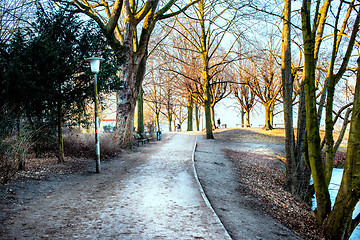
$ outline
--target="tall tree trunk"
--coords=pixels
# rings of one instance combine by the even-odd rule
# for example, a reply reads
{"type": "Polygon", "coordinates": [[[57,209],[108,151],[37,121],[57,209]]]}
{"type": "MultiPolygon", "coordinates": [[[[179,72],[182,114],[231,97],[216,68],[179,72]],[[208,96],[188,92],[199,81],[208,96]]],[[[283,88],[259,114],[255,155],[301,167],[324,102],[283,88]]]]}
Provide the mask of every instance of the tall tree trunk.
{"type": "Polygon", "coordinates": [[[23,149],[22,151],[21,134],[21,109],[18,105],[16,108],[18,109],[16,110],[17,116],[16,122],[17,130],[17,150],[18,166],[18,170],[25,170],[25,161],[22,154],[23,149]]]}
{"type": "Polygon", "coordinates": [[[352,109],[347,109],[343,122],[342,128],[339,134],[339,136],[335,144],[334,145],[334,160],[336,157],[336,155],[339,147],[343,139],[346,132],[347,126],[348,125],[350,121],[348,120],[351,112],[352,112],[352,109]]]}
{"type": "Polygon", "coordinates": [[[307,148],[314,185],[316,195],[317,207],[316,217],[318,222],[322,223],[327,216],[331,209],[330,197],[326,183],[320,149],[320,140],[318,120],[316,109],[316,98],[315,75],[315,59],[314,55],[315,43],[315,33],[311,31],[310,10],[310,0],[304,0],[301,11],[303,40],[304,44],[304,71],[303,75],[305,92],[306,120],[307,148]]]}
{"type": "Polygon", "coordinates": [[[137,133],[139,133],[139,134],[144,132],[144,128],[143,113],[143,90],[141,87],[140,90],[138,97],[137,112],[137,133]]]}
{"type": "Polygon", "coordinates": [[[206,32],[207,31],[207,27],[205,25],[205,19],[204,15],[205,11],[204,4],[204,0],[200,0],[198,3],[200,16],[201,38],[201,49],[202,51],[201,56],[203,61],[202,64],[202,75],[204,83],[203,82],[204,102],[205,121],[206,133],[206,138],[209,139],[214,139],[212,127],[211,112],[211,102],[210,87],[209,67],[208,44],[207,40],[208,40],[206,32]]]}
{"type": "Polygon", "coordinates": [[[169,127],[168,125],[169,129],[169,132],[172,132],[172,114],[171,110],[168,109],[168,123],[169,127]]]}
{"type": "Polygon", "coordinates": [[[199,131],[200,131],[200,119],[198,118],[200,118],[199,114],[200,115],[199,113],[200,109],[199,110],[199,106],[196,102],[195,107],[195,116],[196,130],[199,131]]]}
{"type": "Polygon", "coordinates": [[[330,76],[328,84],[328,88],[327,99],[325,109],[326,107],[325,116],[325,129],[326,149],[325,170],[325,179],[327,186],[329,185],[331,178],[333,169],[334,155],[334,143],[333,132],[334,128],[333,117],[333,106],[335,87],[334,76],[330,76]]]}
{"type": "Polygon", "coordinates": [[[117,97],[118,101],[117,103],[116,130],[116,134],[119,145],[123,148],[127,149],[131,149],[131,138],[133,131],[134,121],[133,123],[135,107],[138,96],[145,73],[146,67],[147,54],[144,54],[140,59],[137,57],[130,54],[127,56],[127,60],[123,69],[123,73],[122,73],[124,81],[123,89],[117,93],[117,97]]]}
{"type": "Polygon", "coordinates": [[[246,120],[246,127],[251,127],[250,118],[250,110],[246,109],[245,108],[246,120]]]}
{"type": "Polygon", "coordinates": [[[57,118],[58,122],[58,127],[57,125],[58,131],[58,163],[62,163],[65,162],[64,157],[64,149],[63,132],[63,121],[62,123],[63,117],[62,102],[63,101],[59,100],[58,105],[58,112],[57,110],[58,116],[57,118]]]}
{"type": "Polygon", "coordinates": [[[157,111],[155,112],[156,122],[156,131],[160,131],[161,130],[160,127],[160,123],[159,119],[160,115],[159,117],[160,113],[161,112],[157,111]]]}
{"type": "Polygon", "coordinates": [[[208,77],[205,80],[204,78],[205,83],[204,84],[204,106],[205,118],[206,134],[206,138],[209,139],[214,139],[212,127],[212,120],[210,102],[210,92],[209,87],[210,89],[208,77]]]}
{"type": "Polygon", "coordinates": [[[215,120],[215,115],[214,106],[211,105],[210,107],[211,117],[211,121],[213,129],[216,129],[217,128],[215,120]]]}
{"type": "Polygon", "coordinates": [[[293,187],[292,191],[294,191],[294,195],[299,197],[299,198],[304,200],[311,205],[311,199],[313,196],[313,192],[310,188],[310,178],[311,174],[310,169],[310,164],[308,160],[307,147],[305,138],[306,134],[306,117],[305,98],[304,81],[300,85],[300,91],[298,111],[297,130],[297,134],[295,147],[294,152],[295,150],[295,158],[293,166],[294,168],[294,180],[293,187]]]}
{"type": "Polygon", "coordinates": [[[191,96],[188,96],[187,99],[187,107],[188,111],[187,120],[187,131],[193,131],[193,101],[191,96]]]}
{"type": "Polygon", "coordinates": [[[270,114],[269,112],[270,118],[270,124],[273,128],[274,124],[274,104],[271,104],[270,107],[270,114]]]}
{"type": "Polygon", "coordinates": [[[270,119],[271,104],[269,103],[264,103],[263,105],[265,109],[265,123],[263,127],[263,129],[268,130],[272,130],[273,128],[271,124],[270,119]]]}
{"type": "Polygon", "coordinates": [[[241,127],[244,127],[244,118],[245,112],[243,107],[241,107],[240,117],[241,121],[241,127]]]}
{"type": "Polygon", "coordinates": [[[295,163],[295,141],[293,125],[293,110],[292,106],[293,90],[293,83],[291,61],[291,31],[290,27],[291,21],[291,0],[284,0],[284,14],[282,36],[281,68],[283,91],[284,125],[285,123],[285,144],[286,166],[286,184],[290,190],[291,194],[296,196],[298,192],[296,180],[295,163]]]}
{"type": "MultiPolygon", "coordinates": [[[[299,101],[298,112],[297,129],[297,133],[295,151],[295,156],[297,160],[302,158],[303,154],[305,138],[306,133],[305,128],[306,130],[306,114],[305,99],[305,95],[304,82],[302,81],[300,85],[300,90],[299,101]]],[[[308,163],[308,167],[310,168],[310,166],[308,163]]]]}
{"type": "Polygon", "coordinates": [[[345,31],[345,27],[347,22],[350,17],[350,14],[353,9],[354,0],[350,4],[352,5],[348,10],[342,27],[339,34],[337,26],[340,15],[340,11],[343,1],[339,7],[339,11],[335,21],[334,35],[333,48],[331,60],[328,69],[327,75],[328,85],[327,83],[328,91],[326,105],[326,119],[325,117],[326,129],[325,135],[326,143],[326,152],[325,171],[326,181],[328,185],[331,178],[333,166],[333,161],[335,157],[334,143],[333,134],[334,125],[333,116],[333,107],[335,88],[338,82],[343,75],[351,55],[351,54],[359,28],[360,14],[358,11],[354,24],[354,27],[348,44],[346,53],[343,58],[342,63],[340,68],[336,74],[334,74],[334,67],[338,50],[342,36],[345,31]]]}
{"type": "Polygon", "coordinates": [[[328,218],[325,225],[325,232],[328,239],[348,239],[353,231],[360,221],[360,213],[353,219],[352,217],[354,209],[360,198],[360,137],[359,139],[360,131],[360,57],[358,61],[357,77],[354,100],[353,112],[351,120],[348,144],[346,158],[344,168],[344,173],[341,184],[333,209],[328,218]]]}

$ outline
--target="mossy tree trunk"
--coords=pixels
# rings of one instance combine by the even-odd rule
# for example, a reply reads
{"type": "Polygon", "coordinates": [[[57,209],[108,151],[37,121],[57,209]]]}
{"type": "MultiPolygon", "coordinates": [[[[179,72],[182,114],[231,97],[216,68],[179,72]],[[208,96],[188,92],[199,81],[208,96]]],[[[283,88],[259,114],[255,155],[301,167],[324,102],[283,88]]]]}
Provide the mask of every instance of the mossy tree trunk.
{"type": "Polygon", "coordinates": [[[215,120],[215,113],[214,106],[212,105],[210,105],[211,119],[211,121],[213,129],[216,129],[217,128],[215,120]]]}
{"type": "Polygon", "coordinates": [[[265,103],[263,103],[265,110],[265,122],[263,128],[263,129],[268,130],[272,130],[273,128],[271,124],[271,116],[270,118],[271,110],[271,103],[269,102],[265,103]]]}
{"type": "Polygon", "coordinates": [[[245,110],[246,120],[246,127],[250,127],[251,126],[250,119],[250,111],[249,110],[245,110]]]}
{"type": "MultiPolygon", "coordinates": [[[[338,23],[341,16],[341,11],[340,11],[343,6],[344,2],[340,1],[339,9],[335,18],[333,39],[333,43],[332,56],[331,56],[326,78],[327,86],[325,121],[326,156],[325,165],[325,169],[326,183],[329,184],[330,183],[333,167],[333,162],[335,158],[334,140],[333,133],[334,128],[333,111],[335,88],[337,84],[342,77],[346,70],[355,42],[359,27],[359,13],[358,13],[354,23],[354,27],[349,41],[347,47],[346,53],[342,59],[341,65],[337,72],[338,73],[334,73],[334,68],[337,57],[339,46],[346,29],[349,20],[352,12],[354,10],[353,5],[348,8],[340,31],[338,29],[338,23]]],[[[352,0],[351,4],[354,4],[354,0],[352,0]]]]}
{"type": "Polygon", "coordinates": [[[270,123],[273,128],[274,125],[274,104],[273,102],[270,106],[270,123]]]}
{"type": "Polygon", "coordinates": [[[291,21],[291,0],[284,0],[284,14],[282,36],[281,68],[283,91],[283,104],[284,112],[285,134],[285,143],[286,165],[286,184],[290,190],[293,196],[297,196],[300,191],[298,189],[298,185],[296,179],[297,171],[296,173],[295,150],[295,141],[293,125],[293,109],[292,105],[293,97],[293,83],[291,61],[291,31],[290,27],[291,21]]]}
{"type": "Polygon", "coordinates": [[[138,133],[142,133],[144,132],[143,109],[143,88],[141,88],[139,93],[137,107],[137,131],[138,133]]]}
{"type": "Polygon", "coordinates": [[[245,121],[244,120],[245,112],[243,107],[241,107],[240,116],[241,123],[241,127],[244,127],[245,121]]]}
{"type": "Polygon", "coordinates": [[[206,33],[207,29],[205,25],[205,17],[204,15],[206,10],[204,8],[204,0],[200,0],[198,3],[200,19],[201,34],[201,43],[202,71],[202,76],[204,83],[203,82],[204,104],[205,119],[206,133],[206,138],[209,139],[214,139],[212,127],[211,105],[210,84],[209,67],[208,44],[209,44],[207,40],[208,40],[207,35],[206,33]]]}
{"type": "Polygon", "coordinates": [[[360,59],[359,57],[358,62],[357,76],[353,108],[353,112],[350,124],[350,128],[347,151],[344,168],[344,172],[341,184],[333,209],[328,218],[325,224],[325,232],[328,239],[348,239],[355,228],[360,222],[360,213],[353,220],[353,212],[356,205],[360,199],[360,121],[360,59]]]}
{"type": "Polygon", "coordinates": [[[322,223],[330,212],[331,208],[330,197],[325,178],[324,170],[321,156],[320,145],[320,138],[316,105],[315,67],[315,59],[314,55],[315,47],[315,31],[312,31],[311,26],[310,14],[311,0],[303,0],[301,11],[302,23],[302,31],[304,46],[304,68],[303,77],[305,92],[306,119],[307,149],[316,196],[317,206],[316,216],[318,223],[322,223]]]}
{"type": "Polygon", "coordinates": [[[195,104],[195,118],[196,130],[199,131],[200,131],[200,112],[199,105],[197,104],[195,104]]]}
{"type": "Polygon", "coordinates": [[[193,105],[194,105],[192,97],[189,95],[188,94],[187,101],[187,107],[188,111],[187,120],[187,131],[193,131],[193,105]]]}
{"type": "Polygon", "coordinates": [[[169,132],[172,132],[172,115],[171,113],[168,117],[168,126],[169,124],[168,128],[169,126],[169,132]]]}
{"type": "Polygon", "coordinates": [[[58,103],[57,116],[58,124],[57,128],[58,132],[58,163],[62,163],[65,162],[64,157],[64,148],[63,129],[63,117],[62,102],[60,99],[58,103]]]}

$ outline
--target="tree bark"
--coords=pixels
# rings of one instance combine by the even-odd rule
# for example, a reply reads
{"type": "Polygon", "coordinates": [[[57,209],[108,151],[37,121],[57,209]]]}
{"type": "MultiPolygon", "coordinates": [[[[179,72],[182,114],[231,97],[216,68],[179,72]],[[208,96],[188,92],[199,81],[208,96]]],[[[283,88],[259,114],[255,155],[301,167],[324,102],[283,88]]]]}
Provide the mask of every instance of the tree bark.
{"type": "Polygon", "coordinates": [[[270,106],[270,114],[269,112],[270,118],[270,123],[273,128],[274,124],[274,104],[273,102],[270,106]]]}
{"type": "Polygon", "coordinates": [[[147,54],[144,54],[140,59],[132,54],[128,54],[126,63],[125,64],[122,75],[123,75],[122,79],[126,79],[123,86],[123,89],[117,93],[118,98],[117,107],[117,111],[116,134],[119,145],[123,148],[128,149],[132,148],[131,147],[131,135],[132,137],[134,123],[133,123],[135,107],[138,96],[140,90],[146,67],[147,54]]]}
{"type": "Polygon", "coordinates": [[[160,115],[159,117],[160,113],[161,112],[155,112],[156,122],[156,131],[160,131],[161,130],[160,127],[160,123],[159,119],[160,115]]]}
{"type": "Polygon", "coordinates": [[[58,163],[62,163],[65,162],[64,157],[64,149],[63,132],[62,126],[63,116],[62,105],[61,100],[59,100],[58,107],[58,143],[58,163]]]}
{"type": "Polygon", "coordinates": [[[198,118],[200,118],[199,114],[200,116],[199,112],[200,110],[198,104],[195,104],[195,116],[196,130],[199,131],[200,131],[200,119],[198,118]]]}
{"type": "Polygon", "coordinates": [[[213,129],[216,129],[217,128],[215,120],[215,113],[214,106],[210,104],[211,119],[211,121],[213,129]]]}
{"type": "MultiPolygon", "coordinates": [[[[326,112],[325,116],[326,130],[325,134],[326,144],[326,154],[325,169],[326,183],[329,184],[331,178],[333,167],[333,163],[335,156],[334,146],[333,131],[334,127],[333,114],[333,108],[335,88],[338,82],[345,72],[346,67],[350,58],[351,54],[355,41],[358,32],[359,26],[360,14],[358,13],[354,23],[354,27],[348,44],[346,53],[342,60],[341,67],[335,75],[334,71],[334,67],[338,50],[342,35],[345,31],[346,25],[351,13],[353,9],[352,5],[348,8],[347,13],[340,32],[339,36],[337,36],[337,26],[340,16],[341,9],[343,2],[343,0],[340,4],[337,16],[336,16],[334,32],[333,48],[332,55],[328,69],[327,75],[328,85],[327,84],[328,91],[326,105],[326,112]]],[[[351,4],[353,4],[354,0],[353,1],[351,4]]]]}
{"type": "Polygon", "coordinates": [[[137,112],[137,133],[144,133],[144,129],[143,112],[143,90],[141,87],[140,90],[138,97],[137,112]]]}
{"type": "Polygon", "coordinates": [[[246,127],[251,127],[250,120],[250,110],[245,109],[247,110],[245,110],[246,118],[246,127]]]}
{"type": "Polygon", "coordinates": [[[310,8],[311,3],[310,0],[303,0],[303,4],[301,9],[302,25],[302,31],[304,46],[304,70],[303,77],[305,92],[306,120],[307,148],[310,163],[311,171],[313,177],[315,193],[316,193],[317,209],[316,216],[318,223],[322,223],[330,212],[331,208],[330,197],[326,183],[320,149],[320,139],[318,121],[316,109],[316,104],[315,71],[315,59],[314,55],[315,43],[315,33],[311,31],[310,8]]]}
{"type": "Polygon", "coordinates": [[[241,107],[240,117],[241,123],[241,127],[244,127],[244,118],[245,112],[243,107],[241,107]]]}
{"type": "Polygon", "coordinates": [[[359,215],[353,221],[352,217],[354,209],[360,198],[360,137],[359,139],[360,131],[360,57],[358,61],[357,77],[354,100],[353,112],[351,120],[347,152],[344,168],[344,173],[341,184],[333,209],[328,218],[325,225],[325,230],[328,239],[348,239],[359,222],[359,215]]]}
{"type": "Polygon", "coordinates": [[[193,131],[193,101],[191,96],[188,96],[187,99],[187,107],[188,111],[187,120],[187,131],[193,131]]]}
{"type": "Polygon", "coordinates": [[[200,19],[201,35],[201,46],[202,54],[201,52],[202,62],[202,75],[204,83],[203,82],[204,104],[205,120],[206,134],[206,138],[209,139],[214,139],[212,127],[211,110],[210,80],[209,73],[209,68],[208,70],[209,65],[208,46],[206,30],[204,12],[205,14],[204,4],[204,0],[201,0],[198,2],[200,19]]]}
{"type": "Polygon", "coordinates": [[[168,104],[167,109],[168,116],[167,119],[168,117],[169,132],[172,132],[172,110],[170,106],[168,104]]]}
{"type": "Polygon", "coordinates": [[[295,181],[293,186],[292,191],[294,191],[294,195],[299,197],[299,198],[304,200],[311,205],[311,199],[313,196],[313,190],[309,191],[310,179],[311,174],[310,169],[310,164],[308,160],[307,148],[306,141],[306,118],[305,95],[304,85],[303,81],[300,85],[300,91],[298,111],[297,131],[297,135],[295,145],[295,158],[293,168],[294,166],[294,177],[295,181]]]}
{"type": "Polygon", "coordinates": [[[206,134],[206,138],[209,139],[214,139],[213,135],[212,124],[212,120],[210,102],[210,96],[208,79],[206,79],[204,85],[204,106],[205,118],[206,134]]]}
{"type": "Polygon", "coordinates": [[[290,190],[293,195],[297,196],[299,190],[297,189],[298,185],[296,180],[295,155],[295,141],[293,125],[293,109],[292,105],[293,87],[293,83],[291,61],[291,31],[290,27],[291,19],[291,0],[284,0],[284,14],[282,34],[281,71],[282,76],[283,94],[284,121],[285,127],[285,144],[286,166],[286,184],[290,190]]]}
{"type": "Polygon", "coordinates": [[[342,128],[340,132],[339,136],[335,144],[334,145],[334,158],[336,158],[336,155],[339,147],[343,139],[346,132],[347,126],[350,121],[348,120],[351,112],[352,112],[352,109],[347,109],[343,122],[342,128]]]}
{"type": "Polygon", "coordinates": [[[329,78],[327,96],[325,116],[325,129],[326,149],[325,170],[325,180],[328,187],[329,184],[331,179],[333,167],[334,157],[334,145],[333,130],[334,126],[333,119],[333,106],[335,87],[335,83],[332,75],[331,73],[329,78]]]}
{"type": "Polygon", "coordinates": [[[263,106],[264,104],[265,112],[265,123],[263,127],[264,130],[272,130],[273,128],[271,124],[270,118],[271,104],[269,103],[264,103],[263,106]]]}

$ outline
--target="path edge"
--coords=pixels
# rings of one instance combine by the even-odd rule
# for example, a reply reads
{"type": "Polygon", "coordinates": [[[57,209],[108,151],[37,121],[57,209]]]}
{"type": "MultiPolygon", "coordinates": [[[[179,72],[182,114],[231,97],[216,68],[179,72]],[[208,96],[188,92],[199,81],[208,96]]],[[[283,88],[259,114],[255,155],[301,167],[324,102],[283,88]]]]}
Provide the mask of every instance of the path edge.
{"type": "Polygon", "coordinates": [[[192,159],[193,171],[196,182],[198,183],[200,192],[203,199],[207,206],[212,212],[215,216],[220,224],[223,231],[227,237],[227,239],[232,240],[232,238],[221,220],[218,215],[215,211],[208,198],[201,183],[200,182],[197,172],[195,164],[195,154],[197,146],[197,135],[196,137],[192,154],[192,159]]]}

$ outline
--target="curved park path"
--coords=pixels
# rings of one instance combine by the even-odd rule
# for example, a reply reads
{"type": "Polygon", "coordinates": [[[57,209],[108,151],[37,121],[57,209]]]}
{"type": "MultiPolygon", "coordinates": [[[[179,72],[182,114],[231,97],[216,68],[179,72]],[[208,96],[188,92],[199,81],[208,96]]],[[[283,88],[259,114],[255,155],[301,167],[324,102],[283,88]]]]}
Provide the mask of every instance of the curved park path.
{"type": "Polygon", "coordinates": [[[153,142],[137,148],[133,152],[121,154],[121,158],[102,163],[102,174],[94,174],[90,168],[82,173],[63,175],[50,175],[44,180],[25,180],[0,187],[0,224],[0,239],[231,239],[215,214],[202,198],[202,194],[193,171],[192,155],[196,138],[200,142],[195,156],[198,173],[208,195],[226,228],[234,239],[296,239],[296,236],[268,216],[263,215],[257,209],[239,210],[243,207],[241,203],[242,199],[236,191],[236,180],[230,165],[215,141],[204,142],[203,136],[182,133],[168,135],[162,142],[153,142]]]}

